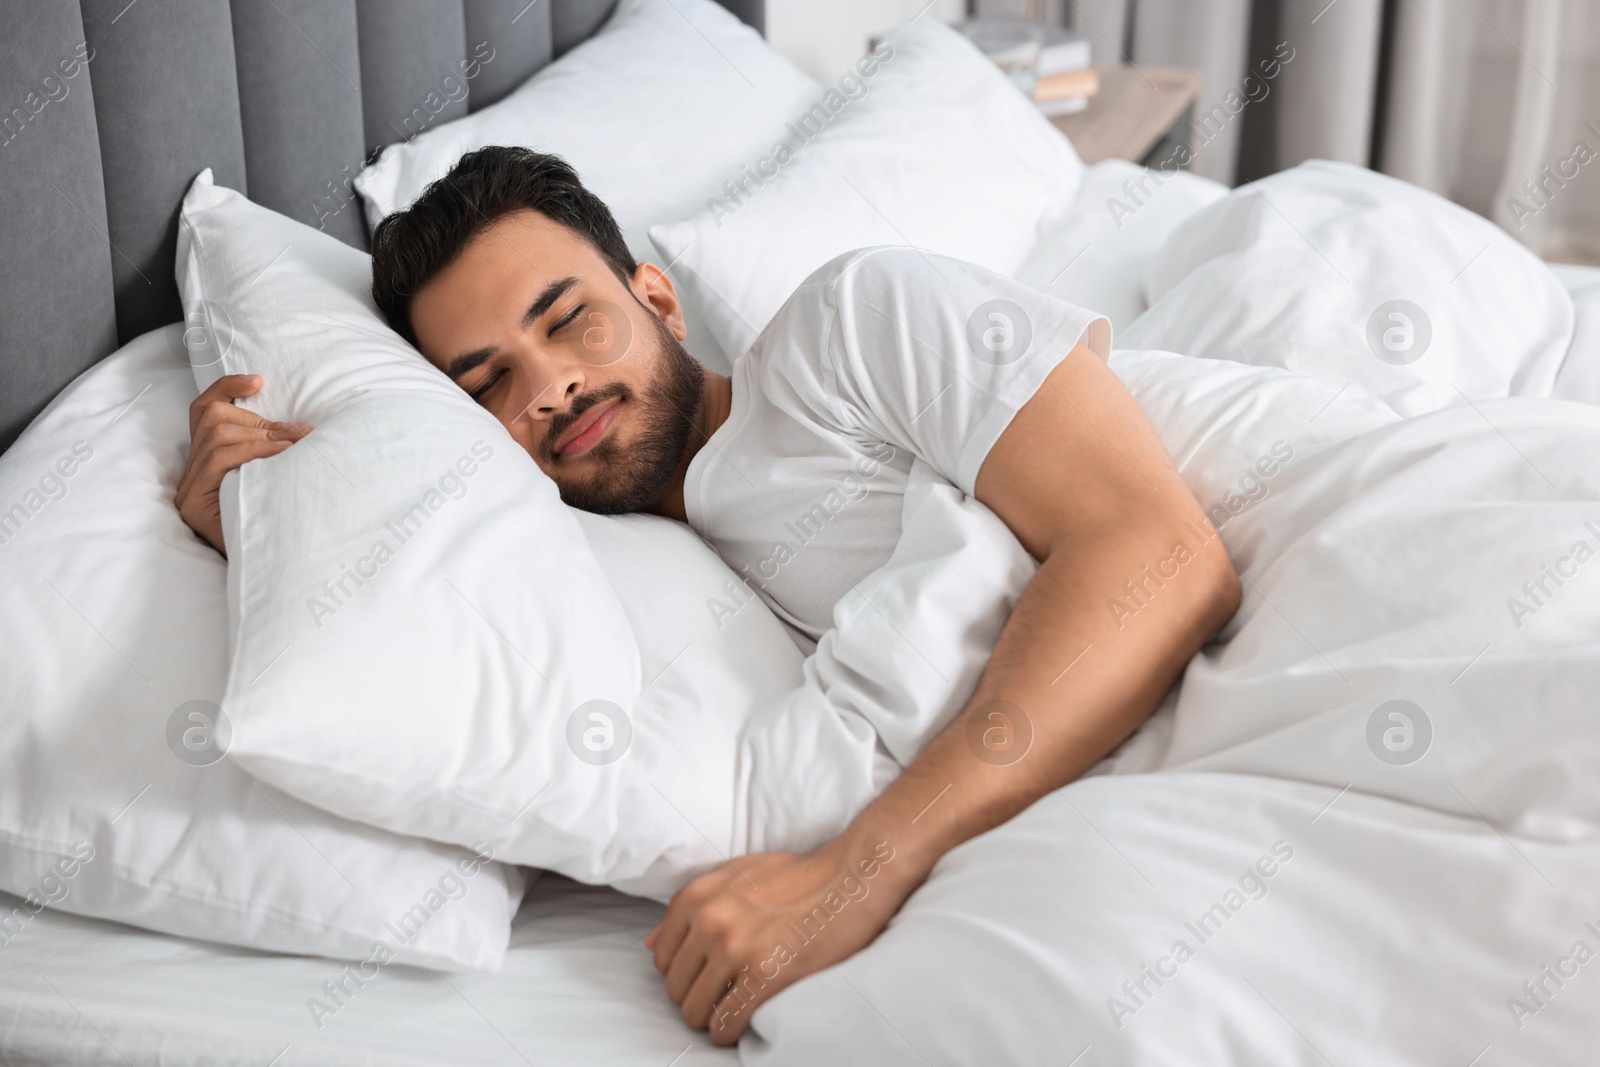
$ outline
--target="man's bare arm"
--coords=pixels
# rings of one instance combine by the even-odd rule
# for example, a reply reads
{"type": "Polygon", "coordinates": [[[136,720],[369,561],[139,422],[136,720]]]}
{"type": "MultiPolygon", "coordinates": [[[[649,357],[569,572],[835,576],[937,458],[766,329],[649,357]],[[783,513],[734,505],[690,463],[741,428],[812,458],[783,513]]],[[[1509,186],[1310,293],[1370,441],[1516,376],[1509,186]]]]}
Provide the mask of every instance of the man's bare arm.
{"type": "Polygon", "coordinates": [[[976,480],[976,495],[1001,518],[1042,565],[1017,602],[974,693],[960,714],[838,838],[807,854],[768,853],[745,857],[697,879],[679,893],[646,943],[686,1021],[726,1045],[741,1035],[756,1005],[797,979],[846,958],[871,942],[946,851],[1010,818],[1090,768],[1147,719],[1196,650],[1231,617],[1239,604],[1239,582],[1227,555],[1136,402],[1102,361],[1081,344],[1054,370],[992,448],[976,480]],[[800,947],[793,932],[849,871],[861,874],[867,861],[875,868],[868,895],[837,911],[820,936],[800,947]],[[1032,733],[1024,755],[1004,743],[991,750],[980,742],[986,729],[998,743],[1032,733]]]}

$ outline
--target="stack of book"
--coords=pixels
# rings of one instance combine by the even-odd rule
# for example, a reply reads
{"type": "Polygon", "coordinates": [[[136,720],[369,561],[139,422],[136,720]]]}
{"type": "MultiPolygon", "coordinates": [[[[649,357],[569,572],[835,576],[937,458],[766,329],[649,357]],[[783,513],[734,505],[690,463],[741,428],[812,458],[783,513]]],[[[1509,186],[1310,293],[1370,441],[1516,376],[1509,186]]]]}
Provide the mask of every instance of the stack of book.
{"type": "MultiPolygon", "coordinates": [[[[1091,67],[1091,48],[1086,39],[1061,27],[1007,16],[988,16],[958,24],[956,28],[970,37],[981,38],[980,30],[1009,29],[1036,26],[1044,32],[1031,96],[1043,114],[1050,117],[1083,111],[1099,88],[1099,76],[1091,67]]],[[[1012,77],[1018,73],[1011,69],[1011,51],[990,54],[1012,77]]],[[[868,47],[876,47],[875,39],[868,47]]]]}
{"type": "Polygon", "coordinates": [[[1086,39],[1063,28],[1047,25],[1043,28],[1045,35],[1038,66],[1038,78],[1033,93],[1034,102],[1047,117],[1084,111],[1090,99],[1099,89],[1098,75],[1091,67],[1090,45],[1086,39]]]}

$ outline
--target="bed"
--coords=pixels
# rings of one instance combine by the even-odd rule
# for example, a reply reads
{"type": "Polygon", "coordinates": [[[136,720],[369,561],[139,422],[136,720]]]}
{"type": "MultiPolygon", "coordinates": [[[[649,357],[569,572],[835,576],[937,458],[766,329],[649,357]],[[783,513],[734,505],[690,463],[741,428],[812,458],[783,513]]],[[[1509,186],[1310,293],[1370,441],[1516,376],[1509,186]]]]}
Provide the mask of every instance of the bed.
{"type": "Polygon", "coordinates": [[[658,904],[545,874],[533,885],[517,918],[508,960],[498,975],[445,975],[414,969],[399,970],[317,1027],[305,1005],[340,968],[331,961],[306,957],[274,956],[181,939],[90,919],[48,913],[28,937],[7,948],[3,970],[6,1062],[20,1064],[204,1063],[427,1064],[705,1064],[738,1062],[735,1050],[714,1048],[703,1033],[689,1032],[659,990],[659,977],[638,944],[660,913],[658,904]]]}
{"type": "MultiPolygon", "coordinates": [[[[0,451],[7,447],[69,381],[125,341],[183,316],[172,273],[178,204],[195,173],[205,167],[262,203],[364,249],[367,228],[349,181],[381,146],[490,105],[595,32],[615,6],[605,0],[227,3],[144,2],[14,4],[4,7],[4,94],[20,109],[6,127],[0,185],[11,210],[0,223],[6,249],[38,268],[8,270],[0,301],[0,451]],[[60,56],[88,55],[93,92],[81,75],[36,114],[22,103],[60,56]],[[458,95],[440,85],[486,44],[494,56],[458,95]]],[[[377,1014],[317,1030],[293,989],[315,995],[330,961],[236,950],[50,911],[1,954],[0,1060],[9,1063],[185,1062],[424,1063],[565,1062],[695,1063],[736,1058],[682,1027],[638,943],[660,910],[651,902],[550,877],[536,882],[518,918],[518,962],[500,976],[523,983],[498,1008],[456,975],[466,1001],[437,974],[412,968],[390,988],[421,995],[409,1003],[376,1001],[377,1014]],[[184,989],[212,1003],[182,1006],[184,989]],[[287,1025],[304,1036],[276,1041],[287,1025]]],[[[759,30],[765,17],[761,0],[730,0],[725,6],[759,30]]],[[[22,902],[6,894],[7,914],[22,902]]]]}
{"type": "MultiPolygon", "coordinates": [[[[43,908],[0,943],[0,1061],[22,1064],[951,1063],[1070,1064],[1577,1063],[1593,1049],[1600,1008],[1600,918],[1589,890],[1600,867],[1600,742],[1591,703],[1600,674],[1600,568],[1584,569],[1564,596],[1507,613],[1507,596],[1574,537],[1600,544],[1600,472],[1600,270],[1546,267],[1480,219],[1377,175],[1315,162],[1238,192],[1178,173],[1127,224],[1107,206],[1146,172],[1110,161],[1075,174],[1075,196],[1016,258],[1015,278],[1107,314],[1120,339],[1112,365],[1147,410],[1247,582],[1245,607],[1140,732],[1090,774],[947,855],[874,946],[763,1004],[737,1050],[684,1028],[640,942],[662,912],[659,902],[545,871],[527,884],[498,970],[390,965],[378,980],[352,984],[340,954],[271,953],[43,908]],[[1435,359],[1384,358],[1388,299],[1403,292],[1431,310],[1435,359]]],[[[488,107],[602,27],[613,5],[595,0],[84,2],[5,7],[1,92],[33,92],[31,59],[90,46],[93,83],[50,103],[8,134],[0,153],[1,231],[15,261],[0,294],[0,448],[8,447],[77,375],[123,344],[184,318],[173,274],[179,202],[203,167],[259,204],[364,249],[369,223],[347,181],[384,145],[488,107]],[[438,94],[440,71],[466,70],[480,41],[495,51],[458,100],[438,94]]],[[[754,737],[777,764],[811,723],[797,718],[754,737]]],[[[740,847],[783,847],[782,818],[768,814],[740,847]]],[[[723,5],[759,29],[760,0],[723,5]]],[[[818,788],[797,756],[796,791],[818,788]]],[[[752,326],[731,315],[726,348],[752,326]]],[[[0,893],[0,918],[23,900],[0,893]]]]}

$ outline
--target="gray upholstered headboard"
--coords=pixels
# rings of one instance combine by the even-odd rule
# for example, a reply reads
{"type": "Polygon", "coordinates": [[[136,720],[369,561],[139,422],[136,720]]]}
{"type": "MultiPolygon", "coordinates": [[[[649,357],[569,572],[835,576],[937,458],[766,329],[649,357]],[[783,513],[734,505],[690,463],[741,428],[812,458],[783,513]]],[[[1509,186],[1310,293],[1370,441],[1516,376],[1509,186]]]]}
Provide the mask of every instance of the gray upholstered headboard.
{"type": "MultiPolygon", "coordinates": [[[[0,309],[0,450],[5,449],[60,389],[89,366],[138,334],[182,317],[173,275],[178,205],[194,174],[210,165],[218,182],[244,192],[254,200],[364,248],[364,223],[348,181],[375,149],[495,102],[535,71],[596,31],[615,5],[611,0],[0,0],[0,309]]],[[[758,30],[764,29],[764,0],[720,0],[758,30]]]]}

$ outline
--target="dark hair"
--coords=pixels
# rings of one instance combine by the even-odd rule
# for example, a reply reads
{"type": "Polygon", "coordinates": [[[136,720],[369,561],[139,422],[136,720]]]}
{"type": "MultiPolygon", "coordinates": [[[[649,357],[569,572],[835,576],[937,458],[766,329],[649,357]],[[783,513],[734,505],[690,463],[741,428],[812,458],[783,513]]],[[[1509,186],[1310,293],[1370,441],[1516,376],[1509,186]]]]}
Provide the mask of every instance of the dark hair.
{"type": "Polygon", "coordinates": [[[582,184],[573,168],[559,157],[518,147],[490,146],[466,154],[444,177],[431,183],[409,208],[384,218],[374,230],[372,241],[372,293],[377,306],[393,328],[414,345],[417,340],[409,317],[412,296],[459,255],[468,242],[500,218],[517,210],[532,209],[578,233],[595,248],[626,285],[637,266],[608,207],[582,184]]]}

